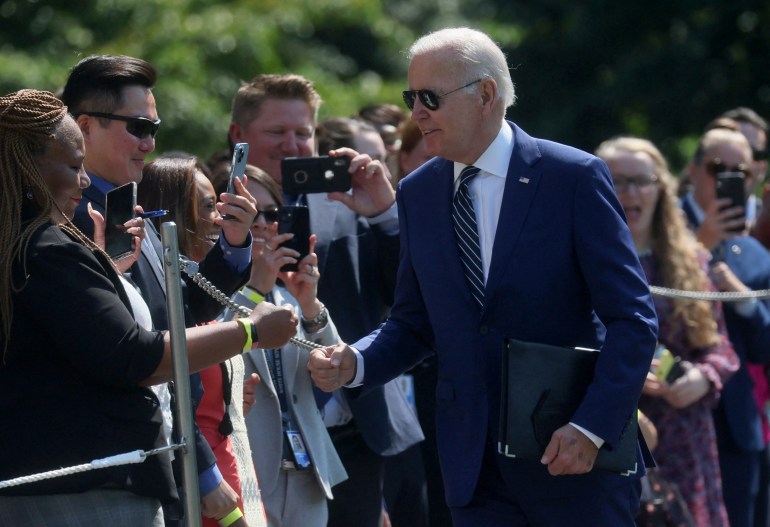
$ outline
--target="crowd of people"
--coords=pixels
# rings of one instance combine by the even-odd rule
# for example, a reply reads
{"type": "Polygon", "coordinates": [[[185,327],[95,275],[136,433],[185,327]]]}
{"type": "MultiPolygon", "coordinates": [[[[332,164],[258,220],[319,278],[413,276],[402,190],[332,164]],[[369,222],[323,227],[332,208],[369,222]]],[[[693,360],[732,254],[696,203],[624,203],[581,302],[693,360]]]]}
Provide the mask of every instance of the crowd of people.
{"type": "MultiPolygon", "coordinates": [[[[319,122],[320,96],[311,80],[296,74],[258,74],[235,92],[225,145],[214,145],[208,159],[156,145],[163,105],[152,92],[159,74],[148,61],[121,55],[90,55],[73,66],[58,95],[28,88],[0,97],[0,245],[6,248],[0,258],[0,481],[139,449],[149,450],[178,441],[160,224],[176,222],[180,254],[197,263],[202,274],[251,315],[226,308],[183,273],[182,290],[195,425],[190,452],[196,454],[202,525],[292,527],[597,526],[668,525],[665,515],[645,514],[646,479],[659,478],[680,495],[678,525],[697,527],[770,527],[770,382],[770,300],[748,293],[770,288],[770,184],[766,184],[768,123],[754,111],[738,107],[707,122],[691,161],[678,178],[649,139],[619,135],[599,144],[594,154],[530,136],[504,116],[517,98],[504,53],[484,32],[452,27],[423,36],[410,47],[405,106],[374,104],[319,122]],[[511,457],[498,450],[501,402],[500,370],[508,339],[601,350],[590,385],[568,423],[560,423],[539,460],[511,457]],[[350,191],[295,194],[282,190],[282,160],[319,155],[349,160],[350,191]],[[112,189],[134,182],[137,190],[136,216],[122,227],[134,237],[132,254],[116,260],[105,252],[105,198],[112,189]],[[621,475],[593,468],[599,451],[615,449],[637,410],[641,425],[635,471],[621,475]],[[278,231],[278,219],[288,206],[304,208],[310,224],[307,255],[285,245],[295,234],[278,231]],[[249,144],[245,176],[229,185],[232,150],[237,143],[249,144]],[[720,192],[725,173],[742,180],[745,201],[736,204],[720,192]],[[649,285],[713,296],[651,295],[649,285]],[[311,351],[289,339],[295,335],[319,347],[311,351]],[[659,373],[669,358],[677,375],[659,373]],[[740,297],[722,302],[717,291],[740,297]],[[143,219],[149,209],[166,215],[143,219]]],[[[138,464],[111,467],[0,489],[1,525],[184,525],[179,455],[164,452],[138,464]]]]}

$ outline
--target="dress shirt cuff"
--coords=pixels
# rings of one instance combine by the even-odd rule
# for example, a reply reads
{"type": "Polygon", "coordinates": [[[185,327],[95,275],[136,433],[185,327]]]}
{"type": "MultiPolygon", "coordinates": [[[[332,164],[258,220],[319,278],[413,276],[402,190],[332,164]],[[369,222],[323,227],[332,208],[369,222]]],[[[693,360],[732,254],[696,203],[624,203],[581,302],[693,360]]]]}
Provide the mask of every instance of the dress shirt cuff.
{"type": "Polygon", "coordinates": [[[357,365],[356,370],[356,374],[352,381],[344,387],[353,388],[359,386],[363,383],[364,373],[364,362],[362,354],[356,349],[351,347],[355,355],[357,365]]]}
{"type": "Polygon", "coordinates": [[[216,464],[213,465],[198,474],[200,496],[203,497],[207,495],[215,489],[216,489],[223,479],[222,475],[216,464]]]}
{"type": "Polygon", "coordinates": [[[596,435],[592,433],[586,429],[572,422],[568,423],[585,435],[587,437],[600,449],[604,445],[605,441],[596,435]]]}
{"type": "Polygon", "coordinates": [[[758,302],[757,298],[752,298],[752,299],[735,302],[733,303],[734,307],[734,311],[740,316],[744,318],[750,318],[756,313],[758,302]]]}
{"type": "Polygon", "coordinates": [[[219,236],[219,242],[223,252],[225,261],[232,267],[236,274],[241,275],[251,264],[251,251],[252,237],[250,231],[249,233],[244,247],[234,247],[228,243],[224,234],[219,236]]]}
{"type": "Polygon", "coordinates": [[[375,216],[366,218],[370,226],[378,225],[386,235],[394,236],[399,234],[398,215],[396,202],[394,202],[387,210],[380,214],[375,216]]]}

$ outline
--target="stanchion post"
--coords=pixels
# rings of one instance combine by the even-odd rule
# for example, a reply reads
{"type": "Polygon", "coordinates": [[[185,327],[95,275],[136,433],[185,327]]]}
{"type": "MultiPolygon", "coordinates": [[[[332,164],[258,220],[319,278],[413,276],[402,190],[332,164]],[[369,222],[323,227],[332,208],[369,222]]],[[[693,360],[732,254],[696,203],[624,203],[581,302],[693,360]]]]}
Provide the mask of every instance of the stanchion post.
{"type": "Polygon", "coordinates": [[[184,502],[185,525],[189,527],[201,527],[200,502],[197,465],[195,452],[193,420],[185,328],[177,231],[175,222],[164,222],[161,227],[167,298],[167,307],[173,366],[173,375],[176,394],[175,401],[175,408],[181,430],[179,440],[185,444],[185,448],[178,450],[176,455],[181,455],[184,502]]]}

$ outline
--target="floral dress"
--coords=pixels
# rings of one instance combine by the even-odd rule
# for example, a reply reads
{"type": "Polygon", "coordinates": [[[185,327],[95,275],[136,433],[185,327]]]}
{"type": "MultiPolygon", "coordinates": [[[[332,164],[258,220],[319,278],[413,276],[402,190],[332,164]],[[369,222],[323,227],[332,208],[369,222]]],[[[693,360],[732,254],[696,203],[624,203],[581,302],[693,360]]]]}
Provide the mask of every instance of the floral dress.
{"type": "MultiPolygon", "coordinates": [[[[721,305],[715,302],[713,311],[721,340],[719,344],[704,348],[694,348],[689,345],[680,325],[673,324],[673,306],[670,299],[655,295],[653,299],[659,321],[659,341],[675,355],[697,367],[711,383],[710,392],[687,408],[675,409],[662,398],[643,395],[640,401],[640,409],[650,418],[657,428],[659,441],[654,456],[663,477],[677,485],[698,527],[725,527],[729,525],[723,499],[715,431],[712,415],[724,383],[739,368],[739,361],[727,336],[721,305]]],[[[640,259],[649,283],[663,286],[660,270],[654,255],[643,255],[640,259]]],[[[705,254],[700,262],[704,271],[708,273],[705,254]]]]}

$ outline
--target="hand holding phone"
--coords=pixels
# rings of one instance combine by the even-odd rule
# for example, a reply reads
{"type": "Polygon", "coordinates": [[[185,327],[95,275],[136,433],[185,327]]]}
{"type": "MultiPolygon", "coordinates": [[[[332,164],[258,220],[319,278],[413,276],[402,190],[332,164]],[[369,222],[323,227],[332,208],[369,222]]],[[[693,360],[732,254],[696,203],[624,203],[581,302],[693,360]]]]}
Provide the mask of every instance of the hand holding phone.
{"type": "MultiPolygon", "coordinates": [[[[745,192],[745,175],[741,172],[721,172],[716,174],[716,195],[718,199],[724,198],[728,199],[732,202],[727,208],[738,207],[742,207],[745,209],[746,199],[745,192]]],[[[745,210],[743,214],[734,216],[730,220],[742,219],[743,221],[740,226],[728,228],[728,232],[740,233],[745,230],[745,210]]]]}
{"type": "MultiPolygon", "coordinates": [[[[297,262],[301,261],[310,252],[309,243],[310,234],[309,209],[303,206],[285,206],[279,208],[278,215],[278,234],[291,233],[295,234],[293,238],[283,243],[282,246],[290,248],[299,252],[297,262]]],[[[298,271],[298,263],[293,263],[282,266],[280,272],[293,271],[298,271]]]]}
{"type": "Polygon", "coordinates": [[[124,224],[135,217],[136,199],[136,182],[131,182],[107,192],[105,206],[105,250],[110,257],[117,260],[130,255],[133,251],[133,242],[134,236],[126,230],[124,224]]]}
{"type": "MultiPolygon", "coordinates": [[[[235,194],[234,179],[236,178],[241,179],[245,172],[245,168],[247,163],[249,147],[248,143],[237,143],[234,147],[229,178],[226,193],[235,194]]],[[[223,219],[232,219],[231,215],[222,215],[223,219]]]]}
{"type": "Polygon", "coordinates": [[[685,373],[685,370],[681,363],[681,359],[675,356],[667,349],[663,349],[662,352],[658,358],[660,363],[654,372],[657,378],[671,384],[685,373]]]}

